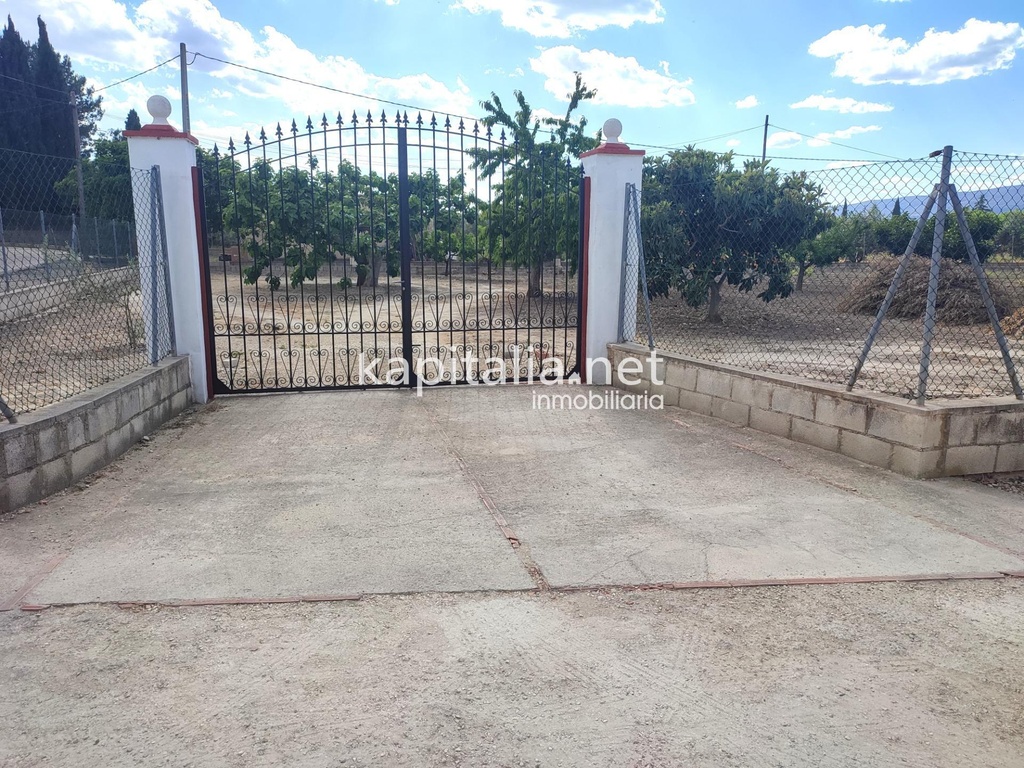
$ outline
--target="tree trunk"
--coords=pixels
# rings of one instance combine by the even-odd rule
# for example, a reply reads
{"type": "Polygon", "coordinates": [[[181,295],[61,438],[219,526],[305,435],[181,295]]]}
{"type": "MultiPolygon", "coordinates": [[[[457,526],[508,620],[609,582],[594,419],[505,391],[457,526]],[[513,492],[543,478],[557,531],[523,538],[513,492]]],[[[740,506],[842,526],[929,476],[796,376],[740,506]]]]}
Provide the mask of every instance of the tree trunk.
{"type": "Polygon", "coordinates": [[[530,297],[538,297],[542,295],[542,287],[543,261],[530,262],[529,269],[528,288],[530,297]]]}
{"type": "Polygon", "coordinates": [[[381,260],[378,256],[374,255],[371,258],[368,280],[368,287],[377,289],[379,281],[379,277],[381,269],[381,260]]]}
{"type": "Polygon", "coordinates": [[[717,280],[710,283],[708,294],[708,306],[706,322],[719,324],[723,321],[720,313],[721,293],[721,280],[717,280]]]}
{"type": "Polygon", "coordinates": [[[798,293],[803,290],[804,277],[808,266],[806,263],[800,263],[799,267],[798,272],[797,280],[795,289],[798,293]]]}

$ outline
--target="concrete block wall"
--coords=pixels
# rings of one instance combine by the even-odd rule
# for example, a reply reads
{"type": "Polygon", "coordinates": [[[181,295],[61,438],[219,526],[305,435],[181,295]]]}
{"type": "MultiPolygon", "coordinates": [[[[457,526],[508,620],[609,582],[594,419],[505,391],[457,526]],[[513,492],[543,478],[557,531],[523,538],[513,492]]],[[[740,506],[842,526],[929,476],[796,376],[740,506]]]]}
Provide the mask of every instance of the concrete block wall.
{"type": "Polygon", "coordinates": [[[616,373],[619,361],[627,357],[646,358],[650,351],[635,344],[613,344],[607,348],[614,368],[613,385],[627,390],[662,395],[666,406],[675,406],[838,453],[915,478],[1024,471],[1024,403],[1011,398],[930,401],[923,407],[896,397],[865,392],[845,392],[845,388],[795,377],[757,372],[661,352],[657,376],[662,384],[651,383],[649,366],[645,366],[640,384],[625,384],[616,373]]]}
{"type": "Polygon", "coordinates": [[[10,511],[62,490],[111,462],[143,437],[192,404],[189,362],[187,357],[171,357],[157,364],[62,402],[19,417],[17,425],[0,422],[0,511],[10,511]]]}

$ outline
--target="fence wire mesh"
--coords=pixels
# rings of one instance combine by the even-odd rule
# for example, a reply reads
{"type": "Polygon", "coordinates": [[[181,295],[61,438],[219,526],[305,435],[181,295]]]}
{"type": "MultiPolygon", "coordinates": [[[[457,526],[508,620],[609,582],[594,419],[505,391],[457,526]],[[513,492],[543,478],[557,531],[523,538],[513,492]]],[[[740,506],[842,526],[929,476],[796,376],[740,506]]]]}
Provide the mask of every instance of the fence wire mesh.
{"type": "MultiPolygon", "coordinates": [[[[752,162],[741,168],[722,155],[689,149],[653,160],[645,169],[641,223],[649,289],[657,349],[759,371],[794,375],[835,384],[847,383],[931,192],[941,180],[942,157],[875,163],[847,163],[809,172],[784,172],[752,162]]],[[[958,194],[1014,365],[1024,364],[1024,158],[959,152],[953,154],[950,181],[958,194]]],[[[934,330],[930,351],[927,396],[934,399],[1010,395],[1015,394],[951,202],[943,233],[934,330]]],[[[910,398],[918,393],[930,267],[937,219],[935,208],[922,224],[922,233],[855,386],[910,398]]],[[[645,345],[642,299],[623,311],[641,317],[634,340],[645,345]]]]}
{"type": "Polygon", "coordinates": [[[629,183],[626,187],[624,219],[624,232],[620,311],[619,341],[631,341],[635,339],[653,349],[655,345],[653,331],[650,300],[646,291],[633,290],[634,286],[646,286],[646,274],[641,227],[640,193],[635,184],[629,183]]]}
{"type": "Polygon", "coordinates": [[[0,213],[0,397],[14,413],[25,413],[62,400],[156,362],[174,350],[165,246],[156,171],[123,167],[105,169],[107,183],[90,188],[94,195],[86,198],[86,211],[97,210],[97,216],[70,213],[66,195],[46,195],[30,174],[59,165],[64,175],[49,170],[50,183],[60,189],[69,185],[77,197],[73,164],[64,159],[0,151],[0,161],[10,175],[4,176],[3,199],[7,204],[0,213]],[[14,181],[24,179],[20,198],[14,181]]]}

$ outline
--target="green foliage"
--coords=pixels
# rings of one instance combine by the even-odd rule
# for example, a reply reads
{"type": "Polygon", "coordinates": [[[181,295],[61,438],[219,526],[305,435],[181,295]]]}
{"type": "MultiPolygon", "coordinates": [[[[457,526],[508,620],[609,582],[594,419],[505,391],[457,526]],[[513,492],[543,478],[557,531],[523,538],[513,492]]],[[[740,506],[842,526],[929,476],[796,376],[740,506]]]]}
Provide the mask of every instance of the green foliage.
{"type": "Polygon", "coordinates": [[[664,296],[674,287],[691,307],[707,306],[707,320],[720,321],[719,302],[722,285],[729,285],[746,292],[757,290],[757,296],[766,302],[789,296],[793,289],[792,265],[804,270],[816,260],[829,259],[836,250],[812,244],[827,229],[833,218],[823,201],[822,191],[801,173],[781,177],[778,171],[758,162],[746,162],[741,170],[735,167],[732,153],[720,154],[691,147],[646,161],[643,202],[644,232],[650,290],[664,296]]]}
{"type": "Polygon", "coordinates": [[[997,236],[997,244],[1012,260],[1024,253],[1024,211],[1016,210],[1004,214],[1001,228],[997,236]]]}
{"type": "MultiPolygon", "coordinates": [[[[133,221],[132,180],[127,141],[122,138],[99,138],[95,143],[91,157],[82,161],[83,184],[88,216],[108,220],[133,221]]],[[[55,186],[56,193],[64,202],[66,208],[77,208],[78,194],[76,173],[72,168],[55,186]]]]}
{"type": "Polygon", "coordinates": [[[480,104],[486,114],[482,121],[485,126],[506,139],[501,144],[469,149],[474,167],[485,180],[501,174],[486,220],[487,251],[498,261],[529,268],[529,291],[531,295],[540,295],[542,266],[560,254],[574,271],[578,249],[578,229],[575,225],[579,202],[579,178],[571,162],[584,152],[597,146],[598,140],[586,135],[587,120],[573,117],[580,104],[595,97],[597,91],[588,89],[577,72],[573,92],[567,95],[568,103],[564,117],[537,119],[521,90],[513,92],[517,109],[510,113],[496,93],[480,104]]]}

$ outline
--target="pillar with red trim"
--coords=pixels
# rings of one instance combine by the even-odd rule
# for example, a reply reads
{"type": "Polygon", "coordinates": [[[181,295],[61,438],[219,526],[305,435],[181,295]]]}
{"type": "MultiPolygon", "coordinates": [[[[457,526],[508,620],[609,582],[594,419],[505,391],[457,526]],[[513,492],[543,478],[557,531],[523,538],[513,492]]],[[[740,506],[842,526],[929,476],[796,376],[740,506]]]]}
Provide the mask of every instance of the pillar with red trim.
{"type": "MultiPolygon", "coordinates": [[[[644,151],[632,149],[620,141],[622,126],[620,121],[614,118],[606,121],[603,128],[604,142],[597,148],[581,155],[585,176],[590,179],[590,188],[584,297],[585,329],[584,346],[586,381],[591,384],[610,384],[611,373],[607,366],[596,361],[608,359],[608,344],[618,342],[620,302],[622,291],[622,274],[626,192],[627,184],[634,184],[639,192],[641,187],[644,151]]],[[[636,284],[624,287],[626,291],[636,293],[636,284]]]]}
{"type": "MultiPolygon", "coordinates": [[[[177,354],[189,356],[193,398],[195,402],[203,403],[208,401],[207,359],[197,225],[193,169],[196,165],[196,148],[198,141],[191,135],[177,130],[167,120],[171,113],[170,101],[161,96],[152,96],[146,104],[153,121],[139,130],[123,132],[128,139],[131,168],[148,170],[155,166],[159,166],[168,259],[168,269],[177,354]]],[[[148,256],[146,236],[152,229],[149,201],[136,199],[136,227],[140,248],[140,268],[144,254],[148,256]]],[[[144,190],[136,189],[134,195],[146,195],[144,190]]]]}

